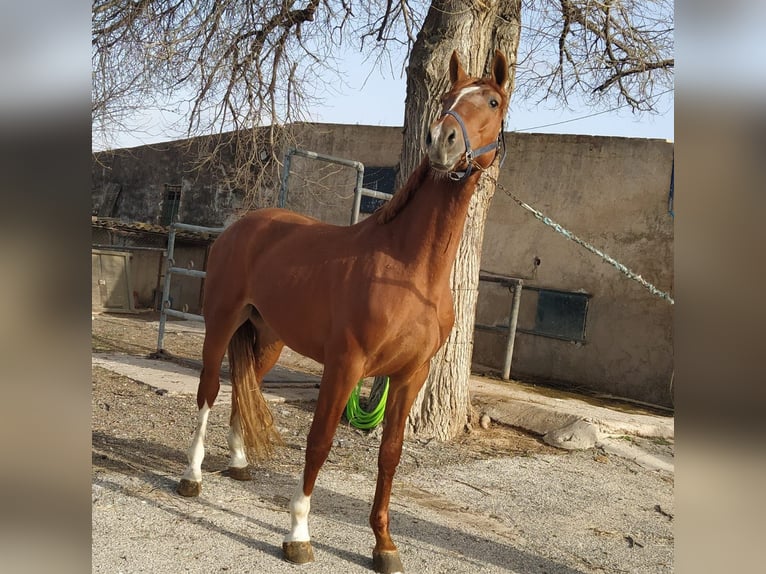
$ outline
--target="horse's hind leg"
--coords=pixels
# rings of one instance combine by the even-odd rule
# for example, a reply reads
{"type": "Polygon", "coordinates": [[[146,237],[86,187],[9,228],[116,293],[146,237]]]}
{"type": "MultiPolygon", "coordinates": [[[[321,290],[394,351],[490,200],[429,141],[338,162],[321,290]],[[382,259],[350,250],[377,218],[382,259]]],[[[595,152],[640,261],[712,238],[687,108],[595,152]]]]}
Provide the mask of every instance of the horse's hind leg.
{"type": "Polygon", "coordinates": [[[220,368],[229,341],[236,330],[247,317],[248,309],[242,309],[235,312],[223,313],[208,313],[206,320],[206,329],[202,355],[203,363],[197,394],[197,405],[199,409],[197,426],[191,444],[187,453],[188,465],[177,488],[178,494],[188,497],[197,496],[201,493],[202,480],[201,465],[204,458],[204,444],[209,414],[220,389],[220,368]]]}
{"type": "MultiPolygon", "coordinates": [[[[275,333],[255,312],[250,319],[256,331],[256,335],[253,350],[255,362],[255,371],[258,384],[262,387],[264,377],[277,361],[283,348],[284,344],[275,333]]],[[[228,443],[230,451],[229,467],[227,473],[231,478],[244,481],[251,480],[250,468],[247,459],[240,418],[237,408],[237,403],[233,400],[230,422],[230,428],[228,436],[228,443]]]]}

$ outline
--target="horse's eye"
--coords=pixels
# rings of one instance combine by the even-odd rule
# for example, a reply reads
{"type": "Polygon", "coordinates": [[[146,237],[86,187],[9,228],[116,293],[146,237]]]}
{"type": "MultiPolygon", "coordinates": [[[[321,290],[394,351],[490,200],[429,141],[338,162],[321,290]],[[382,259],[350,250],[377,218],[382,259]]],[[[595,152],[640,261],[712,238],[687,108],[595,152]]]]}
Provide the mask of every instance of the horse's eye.
{"type": "Polygon", "coordinates": [[[494,108],[498,107],[499,103],[496,99],[492,98],[489,102],[490,107],[494,108]]]}

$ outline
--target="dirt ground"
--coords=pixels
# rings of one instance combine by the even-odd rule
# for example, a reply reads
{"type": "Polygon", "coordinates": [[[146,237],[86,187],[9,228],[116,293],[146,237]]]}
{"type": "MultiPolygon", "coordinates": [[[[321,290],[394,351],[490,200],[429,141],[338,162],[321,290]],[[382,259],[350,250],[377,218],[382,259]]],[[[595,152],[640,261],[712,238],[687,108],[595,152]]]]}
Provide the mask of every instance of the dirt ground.
{"type": "MultiPolygon", "coordinates": [[[[203,568],[162,567],[147,556],[148,563],[129,561],[130,550],[119,556],[98,549],[105,540],[111,540],[113,525],[103,513],[105,488],[130,497],[131,488],[140,489],[143,500],[157,506],[187,504],[172,491],[186,464],[186,452],[196,423],[197,408],[193,398],[166,395],[103,368],[92,368],[92,472],[94,484],[94,572],[181,571],[213,571],[203,568]]],[[[547,446],[537,437],[494,423],[488,430],[476,426],[449,443],[414,439],[406,441],[393,496],[409,500],[423,512],[435,512],[458,530],[466,528],[527,547],[529,537],[497,517],[503,513],[496,508],[474,514],[463,503],[469,494],[485,500],[491,493],[484,481],[475,480],[469,468],[485,468],[509,463],[526,467],[566,464],[567,458],[609,481],[624,479],[607,477],[603,470],[625,473],[638,484],[645,484],[641,470],[598,451],[573,454],[547,446]],[[427,484],[432,476],[449,476],[451,484],[467,492],[463,496],[440,492],[441,486],[427,484]]],[[[447,560],[442,571],[531,572],[672,572],[672,474],[653,472],[651,478],[661,495],[639,504],[656,524],[641,534],[608,526],[578,525],[574,532],[584,532],[596,546],[573,559],[565,558],[575,550],[562,550],[564,558],[531,544],[530,556],[543,551],[560,567],[542,566],[532,559],[527,566],[503,566],[503,559],[491,560],[489,566],[476,569],[447,560]],[[649,552],[632,564],[625,563],[622,554],[647,547],[656,527],[659,556],[647,559],[649,552]],[[599,549],[611,545],[616,549],[608,559],[593,556],[608,553],[599,549]]],[[[272,509],[286,510],[289,491],[302,470],[306,436],[312,417],[313,403],[287,402],[273,406],[274,418],[286,445],[253,472],[256,486],[267,477],[283,477],[285,485],[269,494],[267,484],[257,499],[272,509]]],[[[92,339],[93,351],[145,356],[156,350],[156,314],[125,316],[101,314],[93,317],[92,339]]],[[[374,485],[379,434],[360,431],[342,421],[336,433],[334,446],[320,476],[353,477],[361,483],[374,485]]],[[[228,407],[213,408],[209,421],[203,473],[217,480],[227,466],[228,407]]],[[[198,366],[202,339],[198,334],[174,330],[170,322],[164,346],[182,364],[198,366]]],[[[341,555],[352,566],[326,566],[333,571],[369,571],[362,560],[341,555]]],[[[220,570],[277,572],[292,571],[286,565],[257,570],[235,563],[220,570]]],[[[428,571],[425,557],[411,572],[428,571]]],[[[672,451],[672,444],[655,442],[654,448],[672,451]]],[[[243,484],[226,479],[233,490],[243,484]]],[[[628,516],[617,504],[614,513],[628,516]]],[[[114,508],[116,499],[110,499],[108,509],[114,508]]],[[[481,562],[477,555],[468,563],[481,562]]]]}
{"type": "MultiPolygon", "coordinates": [[[[150,442],[162,437],[164,445],[181,453],[179,472],[183,471],[186,451],[196,418],[196,405],[193,400],[165,397],[162,401],[151,390],[104,369],[93,367],[93,433],[121,433],[132,436],[146,437],[150,442]],[[136,407],[147,414],[144,420],[129,415],[136,407]]],[[[407,472],[408,465],[433,467],[461,461],[483,459],[494,456],[525,455],[536,453],[561,454],[560,450],[547,446],[539,439],[507,426],[494,425],[489,429],[483,429],[477,424],[472,426],[471,431],[448,443],[412,440],[408,442],[408,456],[403,458],[398,472],[407,472]]],[[[120,316],[100,315],[93,321],[93,351],[148,355],[157,348],[156,314],[147,314],[130,320],[120,316]]],[[[274,409],[275,420],[287,445],[271,464],[282,464],[294,458],[290,453],[303,447],[312,417],[313,403],[285,403],[274,409]]],[[[352,428],[344,420],[338,428],[335,443],[350,447],[334,450],[328,462],[354,472],[375,472],[377,467],[359,463],[356,456],[343,457],[343,452],[352,453],[355,448],[377,448],[379,436],[352,428]]],[[[163,347],[183,365],[199,365],[202,338],[195,334],[174,331],[170,322],[163,347]]],[[[220,463],[225,465],[228,454],[225,437],[228,430],[228,407],[220,407],[211,413],[209,436],[210,451],[205,460],[212,466],[216,456],[221,456],[220,463]]],[[[94,459],[94,466],[100,463],[94,459]]]]}

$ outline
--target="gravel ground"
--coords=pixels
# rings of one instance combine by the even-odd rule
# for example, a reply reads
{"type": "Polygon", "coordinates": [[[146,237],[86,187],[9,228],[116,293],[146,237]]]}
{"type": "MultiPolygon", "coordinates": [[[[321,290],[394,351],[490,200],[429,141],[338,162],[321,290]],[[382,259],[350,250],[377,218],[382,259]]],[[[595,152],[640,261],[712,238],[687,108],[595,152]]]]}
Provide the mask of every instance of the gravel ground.
{"type": "MultiPolygon", "coordinates": [[[[313,573],[370,572],[373,538],[367,519],[374,491],[378,437],[341,424],[328,460],[319,477],[309,518],[317,562],[302,567],[281,560],[281,541],[290,523],[286,506],[302,469],[305,439],[311,419],[312,403],[287,403],[274,405],[274,416],[285,442],[275,458],[254,470],[252,482],[236,482],[221,474],[227,463],[227,408],[213,408],[208,431],[202,495],[197,499],[182,499],[173,492],[186,463],[185,454],[197,416],[193,398],[159,395],[144,385],[94,366],[92,402],[92,571],[107,573],[244,572],[275,573],[300,571],[313,573]]],[[[535,437],[497,424],[486,430],[479,427],[448,443],[407,440],[392,495],[392,531],[408,573],[504,572],[564,574],[610,572],[651,573],[673,571],[673,474],[650,470],[598,450],[568,452],[552,449],[535,437]]],[[[93,321],[93,350],[145,355],[155,349],[156,335],[152,316],[122,317],[99,315],[93,321]]],[[[172,328],[171,323],[165,347],[182,360],[192,363],[198,355],[200,337],[172,328]]],[[[644,442],[646,447],[672,453],[673,444],[644,442]]]]}

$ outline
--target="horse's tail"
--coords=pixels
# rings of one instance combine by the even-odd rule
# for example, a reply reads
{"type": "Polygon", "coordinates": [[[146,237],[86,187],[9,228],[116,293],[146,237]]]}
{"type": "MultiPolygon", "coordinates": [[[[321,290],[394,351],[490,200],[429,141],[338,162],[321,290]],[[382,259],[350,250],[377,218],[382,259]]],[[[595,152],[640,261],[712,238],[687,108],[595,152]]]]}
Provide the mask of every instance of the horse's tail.
{"type": "Polygon", "coordinates": [[[274,454],[275,445],[284,444],[274,425],[274,419],[269,407],[261,391],[261,386],[256,376],[254,346],[257,333],[250,321],[246,321],[234,334],[228,346],[228,353],[232,386],[232,398],[239,420],[247,455],[252,463],[269,458],[274,454]]]}

